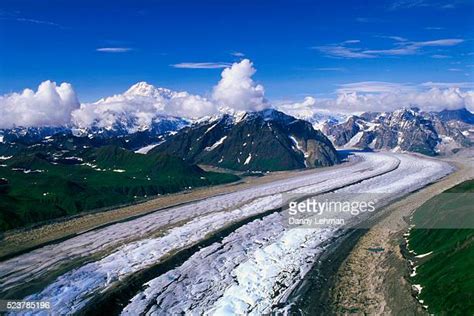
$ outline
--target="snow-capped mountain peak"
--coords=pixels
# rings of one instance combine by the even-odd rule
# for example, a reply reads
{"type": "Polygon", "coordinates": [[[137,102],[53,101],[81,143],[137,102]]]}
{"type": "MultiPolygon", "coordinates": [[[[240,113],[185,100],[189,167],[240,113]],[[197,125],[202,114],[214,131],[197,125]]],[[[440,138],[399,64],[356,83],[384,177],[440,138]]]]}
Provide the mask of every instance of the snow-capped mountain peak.
{"type": "Polygon", "coordinates": [[[412,107],[398,109],[392,112],[367,112],[357,116],[352,116],[342,124],[324,126],[324,132],[331,137],[336,146],[378,149],[385,149],[397,151],[411,151],[431,155],[435,155],[440,152],[447,152],[453,149],[472,146],[471,133],[472,125],[459,120],[459,114],[449,111],[428,113],[412,107]],[[447,118],[457,118],[447,122],[447,118]]]}
{"type": "Polygon", "coordinates": [[[164,88],[158,88],[146,82],[142,81],[135,84],[130,87],[123,95],[129,97],[146,97],[159,99],[164,97],[165,98],[170,98],[176,93],[171,90],[164,88]]]}

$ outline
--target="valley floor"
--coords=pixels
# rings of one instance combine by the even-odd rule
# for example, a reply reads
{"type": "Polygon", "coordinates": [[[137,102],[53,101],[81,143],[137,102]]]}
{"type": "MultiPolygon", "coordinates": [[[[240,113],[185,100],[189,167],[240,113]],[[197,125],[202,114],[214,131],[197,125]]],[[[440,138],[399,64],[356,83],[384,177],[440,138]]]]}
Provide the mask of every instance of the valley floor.
{"type": "MultiPolygon", "coordinates": [[[[313,174],[323,171],[328,168],[320,168],[316,169],[292,171],[273,172],[261,177],[255,177],[253,176],[245,177],[240,181],[232,183],[207,187],[196,188],[188,191],[170,194],[152,199],[143,203],[100,212],[92,212],[83,214],[67,219],[58,220],[50,224],[31,229],[22,229],[9,231],[5,232],[3,237],[0,241],[0,258],[7,258],[19,253],[32,249],[88,231],[109,225],[115,223],[132,219],[162,209],[196,201],[207,198],[246,189],[263,184],[284,179],[288,179],[309,173],[313,174]]],[[[344,164],[332,167],[333,170],[354,163],[352,162],[346,162],[344,164]]],[[[216,169],[203,166],[207,170],[215,171],[216,169]]],[[[222,172],[222,170],[217,170],[217,172],[222,172]]]]}
{"type": "Polygon", "coordinates": [[[335,192],[347,195],[365,193],[381,194],[380,206],[384,206],[449,174],[454,170],[449,163],[417,156],[391,153],[355,153],[350,162],[336,167],[290,173],[278,173],[268,177],[256,178],[247,183],[218,187],[211,198],[206,196],[203,190],[182,200],[176,196],[174,206],[148,206],[134,214],[144,215],[125,221],[101,221],[108,226],[89,230],[100,223],[92,221],[80,230],[70,230],[78,235],[34,249],[0,262],[0,298],[26,298],[30,300],[49,300],[56,314],[84,313],[90,315],[101,313],[100,307],[105,306],[118,313],[135,315],[139,313],[160,314],[164,312],[173,314],[185,312],[219,314],[258,314],[271,312],[285,304],[293,289],[299,284],[331,243],[341,237],[344,230],[333,228],[292,228],[287,226],[281,210],[285,195],[314,196],[335,192]]]}

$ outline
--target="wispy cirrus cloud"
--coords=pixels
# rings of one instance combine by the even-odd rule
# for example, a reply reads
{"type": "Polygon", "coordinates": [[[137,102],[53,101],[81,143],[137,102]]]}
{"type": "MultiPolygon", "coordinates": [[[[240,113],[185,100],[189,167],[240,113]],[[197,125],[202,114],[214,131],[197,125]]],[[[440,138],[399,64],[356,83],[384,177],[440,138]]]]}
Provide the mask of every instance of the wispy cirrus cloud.
{"type": "Polygon", "coordinates": [[[61,27],[61,25],[60,24],[48,21],[34,19],[24,18],[15,18],[15,21],[22,22],[37,24],[46,25],[56,27],[61,27]]]}
{"type": "Polygon", "coordinates": [[[397,83],[378,81],[362,81],[364,82],[359,82],[343,84],[340,84],[338,89],[335,91],[338,93],[355,93],[353,92],[360,93],[395,93],[403,91],[410,91],[414,89],[410,84],[401,83],[397,83]]]}
{"type": "Polygon", "coordinates": [[[398,0],[390,3],[388,7],[389,10],[411,9],[414,8],[425,8],[446,9],[454,9],[466,1],[460,0],[441,1],[431,0],[398,0]]]}
{"type": "Polygon", "coordinates": [[[423,29],[428,30],[443,30],[446,28],[442,27],[428,26],[430,27],[426,27],[423,29]]]}
{"type": "Polygon", "coordinates": [[[100,47],[102,48],[98,48],[95,50],[99,52],[110,53],[123,53],[132,51],[133,49],[129,47],[100,47]]]}
{"type": "Polygon", "coordinates": [[[171,64],[170,66],[174,68],[193,69],[213,69],[226,68],[232,65],[230,63],[222,62],[182,62],[184,63],[171,64]]]}
{"type": "Polygon", "coordinates": [[[49,26],[54,27],[63,28],[63,26],[57,23],[51,21],[33,18],[31,18],[25,17],[20,15],[20,12],[16,11],[6,11],[0,10],[0,20],[11,21],[15,22],[32,24],[49,26]]]}
{"type": "Polygon", "coordinates": [[[464,39],[454,38],[442,39],[426,41],[409,41],[408,39],[398,36],[379,36],[377,37],[387,38],[395,41],[393,47],[381,49],[369,49],[355,46],[354,44],[359,44],[360,41],[356,40],[351,40],[329,45],[312,47],[312,49],[316,49],[328,57],[339,58],[376,58],[386,56],[395,56],[414,55],[420,53],[423,49],[433,47],[447,47],[459,45],[464,42],[464,39]]]}
{"type": "Polygon", "coordinates": [[[337,58],[375,58],[376,56],[366,53],[362,52],[362,49],[354,47],[349,47],[342,45],[329,45],[325,46],[316,46],[311,48],[319,51],[328,57],[337,58]]]}
{"type": "Polygon", "coordinates": [[[447,55],[441,54],[435,54],[430,56],[432,57],[430,58],[439,59],[447,59],[452,57],[447,55]]]}
{"type": "Polygon", "coordinates": [[[433,82],[429,81],[431,82],[425,82],[419,85],[423,87],[436,88],[453,88],[470,89],[474,89],[474,82],[433,82]]]}
{"type": "Polygon", "coordinates": [[[245,57],[245,54],[241,52],[238,51],[234,51],[230,53],[232,56],[237,57],[245,57]]]}
{"type": "Polygon", "coordinates": [[[323,67],[321,68],[316,68],[316,70],[323,71],[345,71],[348,69],[341,67],[323,67]]]}

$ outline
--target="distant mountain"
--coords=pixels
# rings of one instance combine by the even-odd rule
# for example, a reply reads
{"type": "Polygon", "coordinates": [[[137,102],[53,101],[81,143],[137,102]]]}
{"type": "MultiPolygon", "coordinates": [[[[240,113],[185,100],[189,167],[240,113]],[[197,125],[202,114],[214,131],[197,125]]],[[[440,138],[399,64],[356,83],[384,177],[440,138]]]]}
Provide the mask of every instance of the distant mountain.
{"type": "Polygon", "coordinates": [[[439,153],[451,151],[458,148],[471,146],[470,131],[473,126],[455,119],[461,116],[469,120],[469,116],[464,111],[460,111],[456,114],[445,111],[438,113],[430,113],[422,112],[415,108],[402,109],[391,112],[373,112],[349,117],[345,122],[338,124],[325,123],[323,130],[333,141],[336,146],[343,147],[351,147],[367,149],[419,152],[428,155],[435,155],[439,153]]]}
{"type": "Polygon", "coordinates": [[[162,143],[153,149],[149,153],[165,153],[182,158],[189,162],[197,164],[204,164],[237,170],[266,171],[285,170],[309,167],[330,166],[340,161],[333,146],[327,137],[319,131],[314,130],[310,123],[293,117],[272,109],[257,112],[243,112],[232,115],[227,114],[208,120],[200,121],[189,127],[184,128],[168,138],[162,143]]]}
{"type": "Polygon", "coordinates": [[[152,135],[161,135],[167,132],[178,130],[185,126],[189,125],[189,121],[181,118],[161,115],[156,115],[152,123],[150,124],[140,125],[136,119],[129,118],[124,114],[120,119],[106,127],[100,127],[100,125],[96,123],[88,127],[84,128],[73,127],[71,130],[75,136],[86,136],[92,138],[94,137],[107,138],[126,135],[141,132],[146,132],[152,135]]]}
{"type": "MultiPolygon", "coordinates": [[[[0,129],[0,143],[8,143],[17,142],[28,145],[36,143],[46,138],[60,133],[73,135],[78,137],[99,138],[106,139],[140,133],[153,137],[177,130],[190,124],[190,120],[165,114],[165,105],[172,99],[184,97],[185,92],[177,92],[162,88],[157,88],[144,82],[140,82],[130,87],[125,93],[101,99],[94,103],[82,104],[80,109],[72,113],[72,123],[67,126],[51,127],[18,127],[10,129],[0,129]]],[[[150,143],[144,143],[143,147],[150,143]]]]}
{"type": "Polygon", "coordinates": [[[182,97],[183,92],[178,92],[163,88],[158,88],[143,81],[133,85],[126,91],[122,94],[115,95],[101,99],[93,103],[81,105],[81,108],[73,113],[73,125],[76,134],[83,135],[88,134],[101,135],[108,137],[146,131],[156,134],[160,134],[181,128],[189,124],[189,121],[178,117],[167,115],[165,109],[166,105],[173,99],[182,97]]]}
{"type": "Polygon", "coordinates": [[[456,110],[444,110],[435,114],[444,122],[453,121],[457,121],[465,123],[474,125],[474,114],[464,108],[456,110]]]}
{"type": "Polygon", "coordinates": [[[56,134],[68,131],[70,129],[67,127],[17,127],[10,129],[0,129],[0,143],[8,143],[19,142],[28,145],[34,144],[46,138],[56,134]]]}

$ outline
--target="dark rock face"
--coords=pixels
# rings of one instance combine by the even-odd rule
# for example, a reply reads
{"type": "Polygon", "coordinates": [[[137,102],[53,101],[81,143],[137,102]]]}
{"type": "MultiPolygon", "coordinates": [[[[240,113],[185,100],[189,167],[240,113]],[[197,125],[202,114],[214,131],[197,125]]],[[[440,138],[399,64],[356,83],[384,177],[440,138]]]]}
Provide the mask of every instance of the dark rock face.
{"type": "Polygon", "coordinates": [[[347,121],[341,124],[337,125],[328,126],[322,130],[327,134],[334,136],[334,144],[337,146],[342,146],[350,141],[360,130],[360,125],[356,122],[361,119],[356,116],[350,116],[347,121]]]}
{"type": "Polygon", "coordinates": [[[457,121],[469,124],[474,125],[474,114],[473,114],[466,109],[464,107],[463,109],[453,110],[444,110],[438,113],[437,114],[441,121],[445,122],[452,121],[457,121]]]}
{"type": "Polygon", "coordinates": [[[448,114],[452,111],[445,111],[438,113],[429,113],[421,112],[415,108],[383,113],[372,112],[350,117],[346,122],[338,125],[326,126],[324,130],[333,138],[336,145],[366,149],[387,150],[395,150],[411,152],[417,152],[428,155],[435,155],[443,150],[443,146],[447,144],[449,148],[471,146],[472,142],[466,135],[468,130],[472,130],[472,126],[466,122],[472,114],[466,110],[467,114],[463,111],[448,114]],[[460,117],[462,114],[464,121],[456,120],[451,118],[460,117]]]}
{"type": "Polygon", "coordinates": [[[338,154],[329,140],[321,132],[314,130],[310,123],[295,118],[275,110],[265,110],[258,112],[252,112],[243,114],[238,117],[225,115],[216,120],[199,123],[183,129],[152,150],[152,153],[165,153],[182,158],[193,163],[210,165],[237,170],[268,171],[297,169],[308,167],[329,166],[339,162],[338,154]]]}

